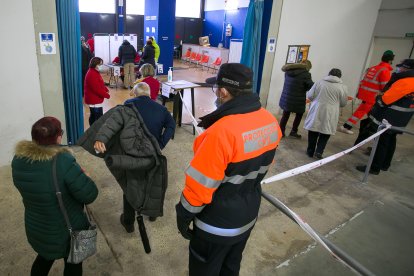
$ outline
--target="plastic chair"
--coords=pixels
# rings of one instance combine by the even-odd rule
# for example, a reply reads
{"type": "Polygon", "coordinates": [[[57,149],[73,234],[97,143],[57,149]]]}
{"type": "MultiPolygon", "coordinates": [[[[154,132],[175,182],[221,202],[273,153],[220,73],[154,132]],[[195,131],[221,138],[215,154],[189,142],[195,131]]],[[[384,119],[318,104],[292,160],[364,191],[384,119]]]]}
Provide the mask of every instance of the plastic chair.
{"type": "Polygon", "coordinates": [[[195,52],[191,52],[191,54],[188,60],[189,64],[190,63],[194,60],[195,60],[197,53],[195,52]]]}
{"type": "Polygon", "coordinates": [[[203,55],[199,63],[201,66],[202,71],[203,69],[203,67],[208,65],[209,60],[209,56],[207,55],[203,55]]]}
{"type": "Polygon", "coordinates": [[[193,60],[193,58],[189,59],[191,60],[191,62],[195,63],[196,66],[196,68],[198,63],[201,59],[201,54],[199,53],[198,52],[193,60]]]}
{"type": "MultiPolygon", "coordinates": [[[[218,69],[220,66],[222,62],[222,58],[221,57],[217,57],[215,61],[212,63],[211,64],[213,71],[214,69],[218,71],[218,69]]],[[[208,69],[209,71],[209,68],[208,69]]]]}
{"type": "Polygon", "coordinates": [[[188,49],[185,54],[182,58],[184,61],[184,62],[189,61],[190,58],[192,53],[190,49],[188,49]]]}

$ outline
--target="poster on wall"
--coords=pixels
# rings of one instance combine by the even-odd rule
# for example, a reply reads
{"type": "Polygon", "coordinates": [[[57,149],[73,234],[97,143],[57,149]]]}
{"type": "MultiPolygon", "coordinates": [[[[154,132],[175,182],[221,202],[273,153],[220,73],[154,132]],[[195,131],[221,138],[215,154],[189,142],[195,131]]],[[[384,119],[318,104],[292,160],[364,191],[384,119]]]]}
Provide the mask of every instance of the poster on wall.
{"type": "Polygon", "coordinates": [[[308,59],[310,45],[289,45],[288,47],[288,51],[286,59],[286,64],[299,63],[308,59]]]}
{"type": "Polygon", "coordinates": [[[39,33],[39,41],[40,45],[41,55],[47,55],[56,54],[56,48],[55,33],[39,33]]]}
{"type": "Polygon", "coordinates": [[[306,60],[308,59],[309,49],[310,45],[301,45],[300,48],[298,56],[298,58],[297,62],[301,62],[306,60]]]}
{"type": "Polygon", "coordinates": [[[298,46],[289,46],[288,49],[288,53],[286,62],[287,64],[296,63],[297,57],[298,52],[299,48],[298,46]]]}

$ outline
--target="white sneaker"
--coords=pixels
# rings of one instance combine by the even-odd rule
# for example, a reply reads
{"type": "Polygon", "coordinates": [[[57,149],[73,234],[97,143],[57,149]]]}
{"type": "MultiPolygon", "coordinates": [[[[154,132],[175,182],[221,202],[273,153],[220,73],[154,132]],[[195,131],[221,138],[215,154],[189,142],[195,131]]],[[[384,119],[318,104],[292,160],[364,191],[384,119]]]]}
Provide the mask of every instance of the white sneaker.
{"type": "Polygon", "coordinates": [[[348,129],[343,126],[342,126],[337,130],[340,132],[348,134],[354,134],[354,132],[348,129]]]}

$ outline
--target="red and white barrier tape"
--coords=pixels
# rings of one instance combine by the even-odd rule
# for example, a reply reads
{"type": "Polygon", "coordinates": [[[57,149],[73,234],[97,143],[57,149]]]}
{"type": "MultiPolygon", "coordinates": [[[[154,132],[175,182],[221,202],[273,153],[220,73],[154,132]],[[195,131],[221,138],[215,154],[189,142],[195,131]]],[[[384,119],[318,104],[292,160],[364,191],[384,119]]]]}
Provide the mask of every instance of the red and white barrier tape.
{"type": "Polygon", "coordinates": [[[198,127],[198,123],[194,116],[192,114],[189,109],[185,103],[181,93],[178,93],[180,97],[184,107],[190,116],[192,121],[192,123],[195,128],[195,131],[196,129],[198,135],[200,135],[204,130],[202,128],[198,127]]]}
{"type": "Polygon", "coordinates": [[[358,144],[348,149],[320,160],[289,170],[268,178],[263,180],[262,180],[261,184],[266,184],[284,179],[306,172],[314,169],[324,165],[333,161],[358,148],[379,136],[390,128],[392,126],[386,123],[386,127],[358,144]]]}

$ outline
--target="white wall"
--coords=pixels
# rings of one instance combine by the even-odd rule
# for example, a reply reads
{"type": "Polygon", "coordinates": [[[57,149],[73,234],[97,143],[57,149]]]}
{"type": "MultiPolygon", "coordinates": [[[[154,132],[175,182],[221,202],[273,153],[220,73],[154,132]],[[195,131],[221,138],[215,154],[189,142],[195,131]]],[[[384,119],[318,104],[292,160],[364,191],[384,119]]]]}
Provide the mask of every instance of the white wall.
{"type": "Polygon", "coordinates": [[[328,73],[331,68],[335,67],[341,69],[343,73],[343,81],[348,87],[350,95],[355,95],[361,73],[364,68],[381,0],[355,0],[351,1],[335,0],[289,0],[283,2],[282,14],[272,75],[267,108],[276,114],[279,110],[278,104],[284,81],[284,75],[280,68],[285,64],[288,45],[297,44],[311,44],[309,58],[314,65],[311,71],[314,82],[318,80],[328,73]]]}
{"type": "MultiPolygon", "coordinates": [[[[403,10],[381,10],[379,13],[377,22],[374,33],[375,36],[386,37],[405,37],[405,33],[414,33],[414,9],[402,9],[403,10]]],[[[413,8],[414,8],[414,0],[413,2],[413,8]]]]}
{"type": "MultiPolygon", "coordinates": [[[[205,11],[224,10],[225,6],[225,0],[205,0],[205,4],[204,11],[205,11]]],[[[248,7],[250,0],[228,0],[231,1],[238,1],[238,6],[239,8],[243,8],[248,7]]]]}
{"type": "Polygon", "coordinates": [[[32,0],[20,0],[18,1],[7,1],[0,10],[0,35],[2,39],[0,46],[0,59],[2,62],[0,73],[0,166],[8,164],[12,158],[13,149],[16,142],[22,139],[30,139],[30,132],[32,124],[44,115],[40,89],[38,63],[37,65],[33,15],[32,12],[32,0]]]}
{"type": "Polygon", "coordinates": [[[394,52],[395,56],[393,64],[394,69],[396,64],[400,63],[401,60],[408,58],[412,47],[413,47],[413,39],[403,38],[384,38],[376,37],[373,42],[372,49],[372,54],[369,63],[368,68],[379,63],[381,59],[383,53],[387,50],[391,50],[394,52]]]}

